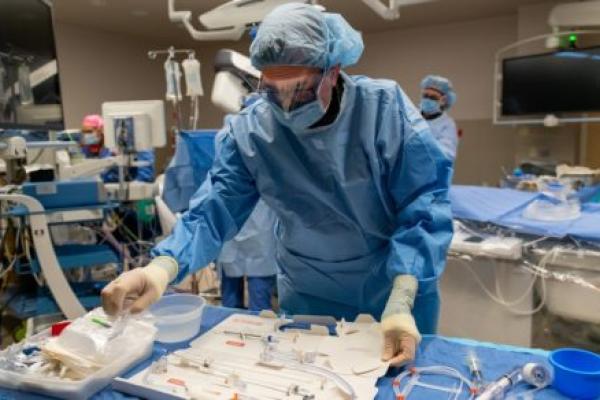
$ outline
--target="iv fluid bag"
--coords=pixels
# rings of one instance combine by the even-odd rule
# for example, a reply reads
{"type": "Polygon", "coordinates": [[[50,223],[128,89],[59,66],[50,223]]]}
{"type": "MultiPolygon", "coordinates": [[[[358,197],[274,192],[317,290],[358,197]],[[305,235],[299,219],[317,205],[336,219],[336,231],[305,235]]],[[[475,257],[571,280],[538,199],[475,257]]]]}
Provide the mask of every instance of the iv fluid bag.
{"type": "Polygon", "coordinates": [[[179,64],[175,61],[171,59],[167,59],[164,64],[166,84],[167,88],[165,98],[169,101],[182,100],[181,87],[180,81],[181,77],[181,70],[179,64]]]}
{"type": "Polygon", "coordinates": [[[182,67],[183,67],[186,84],[186,96],[203,96],[203,89],[202,85],[200,68],[200,64],[198,60],[194,58],[189,58],[182,61],[182,67]]]}

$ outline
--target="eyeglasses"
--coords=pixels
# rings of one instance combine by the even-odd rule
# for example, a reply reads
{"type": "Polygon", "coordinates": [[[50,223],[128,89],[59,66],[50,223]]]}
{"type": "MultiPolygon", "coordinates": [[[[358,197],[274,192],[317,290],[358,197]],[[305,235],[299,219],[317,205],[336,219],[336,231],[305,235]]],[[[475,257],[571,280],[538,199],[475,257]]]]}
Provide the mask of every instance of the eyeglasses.
{"type": "Polygon", "coordinates": [[[322,73],[313,76],[307,79],[300,80],[289,83],[282,82],[272,83],[268,82],[261,78],[257,92],[262,97],[267,101],[279,107],[283,110],[287,112],[294,110],[317,99],[325,75],[322,73]]]}
{"type": "Polygon", "coordinates": [[[441,95],[427,93],[423,93],[422,96],[422,98],[438,101],[442,100],[443,96],[441,95]]]}

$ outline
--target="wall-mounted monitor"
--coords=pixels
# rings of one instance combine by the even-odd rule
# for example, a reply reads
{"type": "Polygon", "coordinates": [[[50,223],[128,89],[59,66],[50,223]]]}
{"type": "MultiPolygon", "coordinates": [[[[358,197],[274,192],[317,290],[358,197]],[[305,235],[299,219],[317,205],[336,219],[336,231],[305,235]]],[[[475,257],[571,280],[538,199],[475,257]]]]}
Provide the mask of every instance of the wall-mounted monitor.
{"type": "Polygon", "coordinates": [[[550,53],[503,59],[502,87],[502,115],[507,116],[540,115],[568,113],[600,112],[600,47],[562,50],[550,53]]]}

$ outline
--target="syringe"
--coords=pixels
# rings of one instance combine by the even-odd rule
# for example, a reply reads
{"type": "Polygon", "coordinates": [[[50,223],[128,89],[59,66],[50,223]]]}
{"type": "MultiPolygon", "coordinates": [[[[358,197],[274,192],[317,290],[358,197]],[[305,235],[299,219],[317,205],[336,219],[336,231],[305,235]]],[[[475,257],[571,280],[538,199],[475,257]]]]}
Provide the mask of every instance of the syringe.
{"type": "Polygon", "coordinates": [[[497,400],[504,399],[507,392],[516,385],[521,382],[525,382],[537,388],[543,388],[549,385],[552,381],[552,373],[546,366],[536,363],[528,363],[522,367],[514,370],[487,386],[484,392],[475,399],[480,400],[497,400]]]}
{"type": "Polygon", "coordinates": [[[482,392],[484,387],[483,376],[480,361],[477,355],[473,349],[467,353],[466,362],[469,369],[472,382],[477,395],[482,392]]]}

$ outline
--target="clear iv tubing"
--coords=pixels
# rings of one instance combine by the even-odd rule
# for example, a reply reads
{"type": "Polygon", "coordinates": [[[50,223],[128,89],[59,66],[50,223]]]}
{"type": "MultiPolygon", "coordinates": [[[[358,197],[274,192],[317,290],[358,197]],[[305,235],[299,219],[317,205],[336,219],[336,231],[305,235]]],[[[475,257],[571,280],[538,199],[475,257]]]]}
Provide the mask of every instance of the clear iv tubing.
{"type": "MultiPolygon", "coordinates": [[[[513,307],[520,303],[532,292],[538,277],[538,275],[532,273],[533,277],[530,284],[522,295],[515,300],[507,301],[502,293],[496,271],[494,277],[496,294],[492,293],[481,280],[472,267],[465,262],[462,257],[457,257],[458,261],[467,267],[472,274],[479,285],[489,298],[498,304],[506,308],[511,312],[517,315],[522,315],[526,316],[535,314],[541,310],[545,304],[546,294],[545,282],[542,281],[542,300],[538,306],[531,310],[516,310],[513,307]]],[[[460,228],[475,236],[479,236],[479,234],[473,230],[469,228],[464,224],[459,222],[460,228]]],[[[546,255],[542,260],[543,263],[547,262],[546,255]]]]}
{"type": "MultiPolygon", "coordinates": [[[[539,304],[534,309],[528,310],[515,310],[513,307],[525,299],[532,291],[537,280],[541,275],[533,273],[532,271],[528,270],[533,276],[532,280],[525,292],[521,296],[514,300],[508,301],[505,300],[500,289],[497,275],[495,275],[495,285],[497,293],[495,294],[490,291],[482,281],[470,265],[461,258],[455,258],[469,270],[486,295],[492,300],[498,304],[506,308],[513,314],[525,316],[533,315],[541,310],[545,304],[546,298],[546,285],[543,278],[541,282],[541,292],[542,298],[539,304]]],[[[549,257],[550,253],[544,257],[540,263],[544,265],[547,261],[546,257],[549,257]]]]}
{"type": "Polygon", "coordinates": [[[431,366],[427,367],[412,368],[405,371],[398,375],[393,381],[392,385],[396,400],[401,399],[406,400],[415,386],[418,386],[434,390],[447,392],[454,395],[453,399],[458,400],[466,385],[469,390],[469,400],[475,399],[475,395],[474,384],[466,378],[456,369],[444,366],[431,366]],[[436,385],[418,382],[419,375],[440,375],[449,377],[458,380],[459,384],[458,388],[447,388],[436,385]],[[407,376],[411,376],[411,378],[403,389],[400,388],[402,382],[407,376]]]}
{"type": "MultiPolygon", "coordinates": [[[[295,376],[289,375],[283,372],[279,371],[271,371],[265,370],[260,372],[266,374],[267,374],[283,378],[292,381],[298,382],[309,383],[314,381],[311,379],[302,379],[295,376]]],[[[182,354],[176,351],[173,355],[181,358],[186,359],[197,364],[203,364],[206,359],[200,359],[193,355],[182,354]]],[[[251,368],[233,364],[222,361],[218,361],[218,363],[227,367],[232,368],[249,371],[253,373],[257,373],[256,370],[251,368]]],[[[255,360],[249,357],[237,356],[237,358],[246,358],[253,361],[255,360]]]]}
{"type": "Polygon", "coordinates": [[[287,352],[277,351],[271,349],[265,352],[275,360],[279,361],[292,362],[298,362],[302,363],[303,359],[302,355],[309,353],[316,353],[314,352],[298,352],[291,350],[287,352]]]}
{"type": "MultiPolygon", "coordinates": [[[[315,375],[329,379],[341,390],[345,393],[352,399],[357,399],[356,394],[353,387],[343,378],[339,375],[327,369],[311,365],[303,364],[293,360],[284,360],[288,362],[284,366],[285,368],[292,369],[311,375],[315,375]]],[[[186,355],[182,355],[180,351],[173,354],[184,359],[188,359],[197,364],[203,365],[205,360],[198,359],[193,356],[186,355]]],[[[284,375],[279,373],[269,372],[273,375],[278,376],[284,375]]],[[[291,378],[298,381],[297,377],[291,378]]],[[[257,372],[256,371],[249,369],[253,372],[257,372]]],[[[239,366],[235,366],[235,368],[239,368],[239,366]]],[[[221,360],[219,363],[223,363],[221,360]]]]}
{"type": "Polygon", "coordinates": [[[198,122],[199,116],[199,97],[197,96],[191,96],[190,99],[190,107],[192,111],[191,111],[189,119],[190,119],[190,125],[191,129],[197,129],[198,122]]]}
{"type": "MultiPolygon", "coordinates": [[[[221,370],[222,373],[229,374],[235,373],[236,371],[243,370],[247,370],[255,374],[259,373],[249,368],[239,368],[239,366],[226,363],[222,361],[218,361],[220,362],[215,366],[204,367],[205,369],[210,370],[221,370]]],[[[279,374],[275,374],[271,374],[281,379],[290,381],[292,383],[297,383],[299,380],[292,377],[286,377],[279,374]]],[[[264,383],[264,381],[257,379],[252,379],[252,385],[255,382],[264,383]]],[[[196,364],[202,366],[202,363],[194,360],[188,360],[196,364]]],[[[304,380],[303,383],[311,383],[311,381],[304,380]]],[[[181,358],[185,359],[184,357],[181,358]]]]}
{"type": "Polygon", "coordinates": [[[335,383],[341,391],[348,395],[350,399],[357,399],[357,396],[355,392],[353,387],[343,378],[339,375],[327,369],[313,365],[309,365],[297,363],[292,363],[286,366],[287,368],[294,369],[304,372],[313,373],[329,379],[335,383]]]}
{"type": "MultiPolygon", "coordinates": [[[[356,394],[353,387],[343,378],[339,375],[327,369],[312,365],[303,364],[296,361],[291,361],[285,364],[285,368],[296,370],[307,374],[320,376],[328,379],[334,383],[335,385],[352,399],[357,399],[356,394]]],[[[186,357],[179,354],[177,355],[180,357],[186,357]]],[[[293,379],[297,381],[298,380],[295,376],[293,379]]],[[[280,374],[271,373],[276,376],[280,374]]]]}
{"type": "MultiPolygon", "coordinates": [[[[226,385],[228,379],[240,369],[238,366],[224,366],[225,363],[219,361],[219,365],[206,366],[202,360],[197,360],[193,357],[189,357],[178,354],[174,354],[178,357],[189,362],[192,362],[199,373],[209,374],[215,377],[223,379],[226,385]]],[[[286,383],[278,385],[268,381],[265,381],[255,377],[246,377],[246,379],[240,379],[241,382],[254,386],[261,387],[284,395],[289,396],[291,388],[295,386],[299,389],[303,389],[298,383],[300,380],[295,377],[290,377],[286,378],[284,374],[271,373],[269,374],[281,379],[285,379],[290,383],[286,383]]],[[[314,384],[314,380],[303,380],[303,384],[314,384]]],[[[302,392],[298,392],[297,395],[302,396],[302,392]]],[[[250,369],[250,371],[256,374],[257,372],[250,369]]],[[[245,369],[249,370],[249,368],[241,368],[245,369]]],[[[303,393],[308,396],[308,393],[303,393]]]]}
{"type": "Polygon", "coordinates": [[[313,365],[309,365],[298,361],[298,359],[293,352],[285,353],[277,352],[270,348],[268,343],[263,352],[277,360],[286,361],[285,367],[297,370],[304,372],[311,373],[327,378],[335,383],[338,387],[341,390],[352,399],[356,399],[356,394],[353,387],[341,376],[327,369],[313,365]]]}
{"type": "MultiPolygon", "coordinates": [[[[230,371],[225,372],[222,368],[214,367],[205,367],[202,362],[200,362],[189,360],[185,357],[177,355],[182,359],[195,364],[193,365],[199,373],[212,376],[223,380],[223,383],[211,382],[212,384],[231,388],[228,384],[228,379],[237,372],[233,369],[230,371]]],[[[249,384],[267,389],[279,393],[287,394],[289,386],[282,388],[273,384],[261,382],[260,380],[253,379],[249,384]]],[[[244,395],[248,398],[254,398],[250,396],[244,395]]]]}
{"type": "Polygon", "coordinates": [[[600,287],[599,287],[584,279],[578,276],[571,274],[554,272],[544,268],[543,266],[534,264],[528,261],[524,260],[523,263],[523,268],[527,269],[531,273],[540,277],[543,279],[553,278],[554,279],[562,282],[566,282],[578,285],[584,288],[592,290],[600,293],[600,287]]]}

